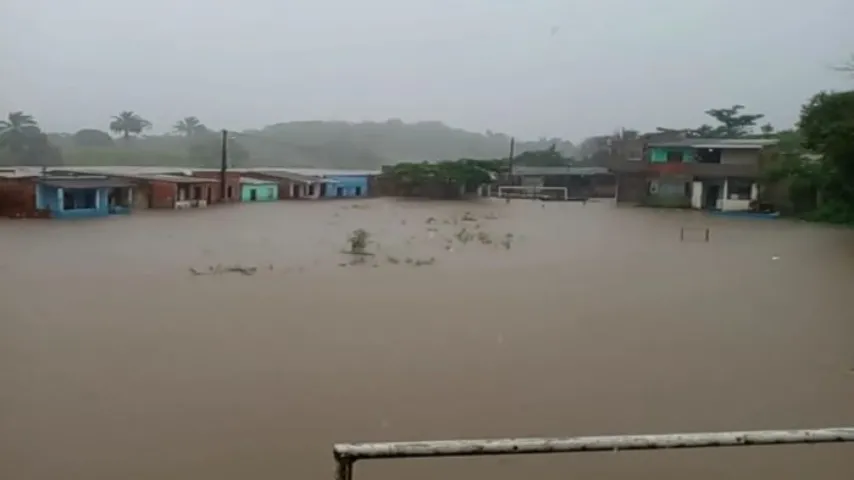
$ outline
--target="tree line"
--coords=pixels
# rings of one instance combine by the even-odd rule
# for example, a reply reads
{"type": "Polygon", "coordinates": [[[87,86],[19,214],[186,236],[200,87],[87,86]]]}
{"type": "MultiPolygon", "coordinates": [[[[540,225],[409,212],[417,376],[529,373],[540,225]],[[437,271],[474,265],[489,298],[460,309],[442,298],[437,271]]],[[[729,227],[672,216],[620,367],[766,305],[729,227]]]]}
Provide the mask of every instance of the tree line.
{"type": "MultiPolygon", "coordinates": [[[[81,163],[67,160],[62,153],[104,159],[94,163],[105,165],[120,164],[137,165],[149,165],[147,161],[133,161],[133,159],[143,159],[150,152],[133,150],[143,133],[152,127],[152,123],[133,111],[124,111],[112,117],[107,129],[119,138],[119,143],[106,131],[95,129],[82,129],[71,135],[46,134],[33,116],[20,111],[9,113],[7,119],[0,122],[0,165],[49,166],[81,163]]],[[[219,166],[221,159],[221,136],[209,129],[195,116],[188,116],[173,124],[172,132],[183,137],[185,141],[169,143],[170,149],[174,151],[184,150],[184,155],[179,154],[162,161],[162,157],[151,155],[157,164],[175,166],[219,166]]],[[[243,165],[249,156],[247,149],[236,139],[230,139],[229,144],[229,160],[233,166],[243,165]]]]}
{"type": "MultiPolygon", "coordinates": [[[[407,123],[397,119],[377,122],[302,121],[275,124],[262,128],[233,133],[230,148],[234,154],[233,163],[248,166],[275,166],[372,169],[399,162],[435,161],[451,158],[495,158],[507,156],[511,137],[505,134],[488,131],[481,133],[467,131],[431,121],[407,123]]],[[[151,134],[151,122],[132,111],[122,112],[107,121],[104,129],[86,129],[73,133],[44,132],[49,143],[57,148],[62,157],[47,163],[36,154],[23,159],[0,147],[0,165],[24,164],[31,165],[60,162],[69,165],[140,165],[197,166],[218,161],[209,155],[215,140],[210,140],[204,149],[197,147],[193,153],[189,152],[188,145],[200,143],[214,133],[197,117],[186,117],[173,124],[169,134],[151,134]]],[[[516,154],[542,150],[554,145],[558,153],[570,158],[578,152],[576,146],[567,140],[544,137],[536,140],[516,142],[516,154]]]]}

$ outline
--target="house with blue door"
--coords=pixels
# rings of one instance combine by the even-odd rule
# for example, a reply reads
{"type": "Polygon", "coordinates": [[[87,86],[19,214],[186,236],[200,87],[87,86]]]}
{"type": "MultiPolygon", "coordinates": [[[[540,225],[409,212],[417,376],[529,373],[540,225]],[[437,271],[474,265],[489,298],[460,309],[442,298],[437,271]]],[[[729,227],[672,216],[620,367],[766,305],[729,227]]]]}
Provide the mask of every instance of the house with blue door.
{"type": "Polygon", "coordinates": [[[368,175],[325,175],[324,178],[329,182],[323,186],[323,196],[329,198],[345,198],[368,197],[368,175]]]}
{"type": "Polygon", "coordinates": [[[129,213],[132,200],[132,184],[127,181],[108,177],[88,176],[42,176],[37,179],[35,191],[36,209],[49,212],[50,216],[56,218],[75,218],[107,216],[113,214],[129,213]]]}

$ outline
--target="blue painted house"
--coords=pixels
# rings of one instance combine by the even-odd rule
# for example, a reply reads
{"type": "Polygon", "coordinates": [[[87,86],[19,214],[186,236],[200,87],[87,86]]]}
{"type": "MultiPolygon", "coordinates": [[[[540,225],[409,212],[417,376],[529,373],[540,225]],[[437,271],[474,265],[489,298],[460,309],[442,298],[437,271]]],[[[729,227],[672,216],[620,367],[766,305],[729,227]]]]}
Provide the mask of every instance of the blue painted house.
{"type": "Polygon", "coordinates": [[[48,211],[53,218],[74,218],[107,216],[113,214],[128,213],[132,198],[132,185],[126,181],[105,177],[64,176],[60,177],[41,177],[36,182],[36,209],[48,211]]]}
{"type": "Polygon", "coordinates": [[[325,191],[323,196],[330,198],[337,198],[342,197],[346,198],[367,197],[368,193],[369,184],[367,175],[325,175],[324,177],[330,182],[325,185],[325,191]]]}

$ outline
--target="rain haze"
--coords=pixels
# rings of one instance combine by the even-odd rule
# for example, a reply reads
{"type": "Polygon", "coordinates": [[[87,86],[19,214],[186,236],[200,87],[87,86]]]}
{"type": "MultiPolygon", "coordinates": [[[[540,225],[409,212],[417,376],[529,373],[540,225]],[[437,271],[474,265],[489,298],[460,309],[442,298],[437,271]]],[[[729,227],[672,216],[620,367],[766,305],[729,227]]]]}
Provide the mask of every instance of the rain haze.
{"type": "MultiPolygon", "coordinates": [[[[312,480],[332,477],[335,443],[778,430],[776,438],[792,438],[791,429],[821,429],[832,440],[854,439],[854,418],[854,230],[822,223],[854,223],[854,193],[837,186],[854,185],[854,148],[805,152],[805,140],[826,133],[852,139],[854,92],[818,95],[802,128],[792,130],[804,103],[820,90],[852,88],[854,78],[833,68],[854,52],[854,1],[686,0],[407,0],[217,1],[0,0],[0,416],[0,480],[312,480]],[[765,159],[773,167],[790,168],[766,197],[765,159]],[[657,144],[641,135],[658,127],[686,137],[657,144]]],[[[851,480],[854,476],[853,444],[755,446],[739,433],[740,447],[548,455],[358,461],[354,480],[517,479],[671,480],[851,480]]]]}
{"type": "Polygon", "coordinates": [[[194,114],[214,128],[245,129],[292,120],[439,120],[453,126],[481,132],[489,129],[528,138],[559,137],[575,140],[624,127],[646,130],[662,125],[692,125],[704,122],[705,109],[742,103],[782,129],[796,121],[798,106],[817,90],[845,86],[846,80],[828,67],[847,58],[854,44],[854,33],[846,22],[854,13],[854,3],[843,0],[820,0],[782,5],[770,0],[696,0],[592,1],[422,0],[212,1],[156,0],[124,5],[104,0],[4,2],[0,10],[0,62],[4,87],[0,93],[0,111],[23,110],[35,116],[47,131],[73,131],[83,127],[100,128],[120,110],[135,110],[154,124],[154,132],[164,131],[178,118],[194,114]]]}

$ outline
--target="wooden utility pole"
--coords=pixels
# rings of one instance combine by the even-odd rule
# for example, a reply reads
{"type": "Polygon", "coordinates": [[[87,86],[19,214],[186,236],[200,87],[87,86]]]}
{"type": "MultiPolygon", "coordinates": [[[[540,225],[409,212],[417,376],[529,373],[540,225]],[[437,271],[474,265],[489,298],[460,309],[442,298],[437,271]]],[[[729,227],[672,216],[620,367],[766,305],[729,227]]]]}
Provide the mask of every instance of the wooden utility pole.
{"type": "Polygon", "coordinates": [[[221,189],[221,193],[220,198],[222,202],[226,201],[226,195],[227,191],[226,189],[227,181],[226,177],[228,152],[227,142],[228,138],[228,131],[224,128],[222,132],[220,177],[221,189]]]}

